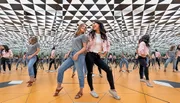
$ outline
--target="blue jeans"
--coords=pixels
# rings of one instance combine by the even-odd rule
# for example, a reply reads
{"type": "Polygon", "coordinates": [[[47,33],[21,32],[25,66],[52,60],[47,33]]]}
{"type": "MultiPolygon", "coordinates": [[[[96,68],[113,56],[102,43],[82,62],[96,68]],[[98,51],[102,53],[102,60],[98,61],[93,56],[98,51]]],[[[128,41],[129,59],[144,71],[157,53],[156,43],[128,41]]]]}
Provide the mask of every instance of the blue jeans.
{"type": "MultiPolygon", "coordinates": [[[[84,62],[83,64],[83,68],[84,72],[83,70],[85,76],[87,73],[87,69],[85,61],[84,62]]],[[[73,73],[75,73],[76,69],[75,64],[73,67],[73,73]]],[[[84,57],[85,59],[85,54],[84,57]]]]}
{"type": "Polygon", "coordinates": [[[124,64],[125,62],[127,70],[128,68],[128,62],[126,58],[122,58],[120,61],[120,69],[122,69],[122,64],[124,64]]]}
{"type": "Polygon", "coordinates": [[[58,83],[62,83],[64,75],[64,72],[72,66],[75,65],[75,67],[77,70],[79,82],[80,88],[84,88],[84,76],[83,69],[83,65],[85,62],[85,58],[84,54],[80,54],[77,60],[75,61],[72,59],[73,55],[77,52],[74,51],[70,53],[70,57],[67,58],[62,64],[59,68],[58,70],[58,74],[57,79],[58,83]]]}
{"type": "Polygon", "coordinates": [[[33,66],[37,59],[36,55],[35,57],[34,55],[30,60],[29,58],[28,67],[29,76],[33,76],[34,78],[34,67],[33,66]]]}
{"type": "Polygon", "coordinates": [[[21,58],[19,58],[16,65],[16,67],[17,69],[20,63],[21,63],[23,59],[21,58]]]}
{"type": "Polygon", "coordinates": [[[176,69],[176,63],[177,61],[175,57],[171,57],[167,59],[164,66],[166,69],[168,65],[170,62],[173,62],[173,69],[176,69]]]}

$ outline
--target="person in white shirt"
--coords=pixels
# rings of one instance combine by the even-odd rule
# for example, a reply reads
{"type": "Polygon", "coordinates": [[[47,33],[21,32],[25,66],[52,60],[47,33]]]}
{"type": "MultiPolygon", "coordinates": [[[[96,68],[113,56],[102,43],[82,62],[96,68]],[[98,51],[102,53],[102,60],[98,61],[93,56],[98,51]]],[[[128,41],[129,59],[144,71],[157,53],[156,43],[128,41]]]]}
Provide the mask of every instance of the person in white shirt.
{"type": "Polygon", "coordinates": [[[55,47],[53,47],[50,55],[50,60],[48,73],[50,71],[52,64],[54,64],[54,68],[56,71],[57,67],[56,69],[55,56],[55,47]]]}
{"type": "Polygon", "coordinates": [[[11,71],[11,65],[10,58],[14,57],[13,56],[13,53],[12,52],[7,45],[3,45],[2,58],[2,62],[4,73],[6,72],[6,63],[8,65],[9,71],[10,73],[11,71]]]}

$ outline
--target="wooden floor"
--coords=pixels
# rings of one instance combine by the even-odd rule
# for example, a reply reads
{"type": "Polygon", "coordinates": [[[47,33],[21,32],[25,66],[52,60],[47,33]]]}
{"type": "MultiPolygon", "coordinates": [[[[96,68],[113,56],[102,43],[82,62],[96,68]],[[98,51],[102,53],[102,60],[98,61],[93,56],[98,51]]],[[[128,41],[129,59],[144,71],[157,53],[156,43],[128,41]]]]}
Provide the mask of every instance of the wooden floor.
{"type": "MultiPolygon", "coordinates": [[[[37,80],[32,87],[27,87],[26,81],[30,80],[29,79],[27,70],[25,67],[22,72],[21,70],[15,71],[15,67],[13,65],[13,69],[10,75],[9,73],[4,74],[0,73],[0,82],[4,82],[14,80],[23,80],[23,84],[11,86],[8,87],[0,88],[0,103],[180,103],[179,99],[180,97],[180,88],[174,88],[158,85],[153,83],[153,80],[168,80],[180,83],[180,72],[173,73],[171,69],[172,65],[169,65],[166,73],[163,72],[163,68],[157,71],[154,69],[150,69],[150,79],[154,86],[153,88],[147,87],[145,83],[141,83],[139,79],[139,74],[137,69],[128,74],[127,72],[123,72],[119,73],[119,68],[115,69],[113,65],[113,73],[114,77],[115,85],[117,92],[121,98],[121,100],[114,100],[108,92],[109,86],[107,82],[105,73],[103,71],[103,78],[98,77],[98,72],[96,67],[94,68],[95,74],[94,80],[93,78],[95,91],[99,94],[99,98],[93,98],[90,94],[89,87],[85,78],[85,83],[84,94],[82,98],[78,99],[73,99],[79,89],[79,85],[78,83],[77,74],[73,79],[71,78],[72,70],[70,69],[65,72],[64,82],[63,86],[64,88],[58,97],[52,97],[56,87],[56,82],[57,72],[49,73],[42,70],[38,70],[37,80]]],[[[46,70],[48,65],[45,64],[46,70]]],[[[129,67],[132,68],[132,63],[129,67]]]]}

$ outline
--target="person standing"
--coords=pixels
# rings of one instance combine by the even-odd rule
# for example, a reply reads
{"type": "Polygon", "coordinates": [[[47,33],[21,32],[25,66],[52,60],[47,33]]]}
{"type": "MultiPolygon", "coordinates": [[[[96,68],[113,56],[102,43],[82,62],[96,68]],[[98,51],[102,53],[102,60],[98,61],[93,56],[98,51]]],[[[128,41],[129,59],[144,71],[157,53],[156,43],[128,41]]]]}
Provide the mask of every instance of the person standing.
{"type": "Polygon", "coordinates": [[[166,72],[167,67],[170,62],[173,62],[173,72],[175,72],[176,66],[176,53],[175,46],[171,46],[169,50],[168,50],[166,54],[168,59],[166,61],[164,65],[164,72],[166,72]]]}
{"type": "Polygon", "coordinates": [[[156,48],[155,51],[155,55],[156,61],[158,64],[160,70],[160,62],[161,54],[156,48]]]}
{"type": "Polygon", "coordinates": [[[56,60],[55,55],[55,46],[54,46],[51,51],[50,58],[50,60],[48,72],[50,72],[50,71],[52,64],[54,64],[54,68],[56,71],[57,68],[56,67],[55,58],[56,60]]]}
{"type": "Polygon", "coordinates": [[[122,72],[122,68],[123,64],[126,64],[126,70],[129,74],[128,65],[128,61],[126,56],[128,55],[124,56],[126,55],[122,52],[120,63],[120,68],[119,72],[122,72]]]}
{"type": "Polygon", "coordinates": [[[142,82],[144,82],[148,85],[146,86],[153,87],[151,83],[149,81],[149,72],[148,67],[149,65],[147,61],[148,61],[147,58],[149,54],[149,47],[150,47],[149,43],[150,39],[149,35],[144,35],[144,37],[143,35],[139,41],[138,52],[139,57],[138,55],[138,58],[140,66],[139,72],[140,76],[140,81],[142,82]],[[143,79],[143,78],[145,74],[146,80],[143,79]]]}
{"type": "Polygon", "coordinates": [[[9,69],[9,73],[11,73],[11,63],[10,59],[13,57],[13,53],[9,48],[7,45],[3,45],[2,57],[2,61],[1,61],[3,66],[4,74],[6,71],[6,64],[7,64],[9,69]]]}
{"type": "Polygon", "coordinates": [[[89,85],[91,91],[90,93],[93,97],[97,98],[99,97],[97,93],[94,91],[93,84],[92,76],[93,72],[93,65],[95,64],[99,67],[106,72],[107,79],[109,83],[110,87],[109,93],[114,97],[114,98],[119,100],[120,98],[117,94],[116,89],[115,91],[114,81],[112,73],[112,69],[101,59],[101,57],[105,57],[108,52],[109,52],[110,48],[110,44],[106,35],[106,31],[103,24],[99,21],[94,21],[93,25],[92,26],[92,30],[89,34],[88,36],[87,53],[85,59],[88,73],[87,76],[88,85],[89,85]]]}
{"type": "Polygon", "coordinates": [[[176,68],[175,70],[178,71],[178,64],[180,61],[180,43],[177,47],[176,54],[177,57],[176,68]]]}
{"type": "Polygon", "coordinates": [[[36,37],[30,37],[29,40],[29,44],[27,44],[27,50],[28,48],[27,57],[28,61],[29,59],[28,66],[28,71],[30,79],[27,83],[29,84],[27,85],[28,87],[32,86],[32,85],[35,80],[36,75],[35,71],[36,73],[35,69],[37,68],[34,68],[34,65],[37,60],[37,56],[40,51],[40,46],[38,42],[38,38],[36,37]]]}
{"type": "Polygon", "coordinates": [[[80,98],[83,96],[84,80],[83,65],[85,61],[85,54],[87,42],[87,38],[84,34],[86,31],[86,25],[84,24],[80,24],[76,33],[75,34],[74,38],[72,40],[72,47],[71,52],[69,52],[66,56],[67,58],[66,59],[59,68],[58,71],[57,82],[57,86],[55,91],[54,96],[58,96],[59,92],[63,89],[62,85],[64,74],[65,71],[72,66],[75,65],[75,66],[77,70],[79,82],[80,89],[78,93],[76,94],[75,99],[79,99],[80,98]]]}

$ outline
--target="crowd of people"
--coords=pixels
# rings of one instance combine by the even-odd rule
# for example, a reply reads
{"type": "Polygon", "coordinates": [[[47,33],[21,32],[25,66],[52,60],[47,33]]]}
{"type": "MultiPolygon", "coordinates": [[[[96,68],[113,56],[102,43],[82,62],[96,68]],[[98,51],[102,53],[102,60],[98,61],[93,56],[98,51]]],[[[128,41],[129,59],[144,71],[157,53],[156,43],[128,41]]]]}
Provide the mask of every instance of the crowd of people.
{"type": "Polygon", "coordinates": [[[49,64],[47,72],[51,72],[52,63],[54,66],[54,71],[57,72],[57,86],[55,91],[54,96],[58,96],[59,92],[63,89],[62,83],[63,83],[64,72],[68,69],[72,67],[73,68],[72,79],[75,75],[75,71],[77,71],[78,78],[79,82],[79,92],[75,95],[75,99],[79,99],[83,96],[84,80],[87,76],[87,81],[90,89],[90,93],[93,97],[97,98],[100,96],[96,92],[93,86],[93,79],[92,79],[94,75],[93,70],[94,65],[97,65],[100,77],[103,77],[101,69],[106,73],[107,80],[110,87],[109,92],[115,99],[119,100],[120,98],[116,92],[112,71],[113,69],[112,65],[115,65],[116,69],[119,65],[119,72],[125,72],[129,73],[135,69],[139,69],[140,82],[145,82],[149,88],[154,86],[150,83],[149,71],[149,67],[156,70],[161,69],[161,65],[164,64],[164,72],[166,72],[168,64],[173,61],[172,71],[174,72],[178,71],[178,64],[180,60],[180,45],[176,46],[172,45],[165,55],[162,56],[160,52],[156,49],[150,53],[150,49],[152,49],[149,43],[150,41],[150,35],[145,35],[140,38],[134,55],[122,51],[119,56],[114,53],[110,53],[110,43],[108,38],[103,24],[99,21],[94,21],[92,25],[92,30],[86,35],[86,24],[80,24],[72,40],[72,44],[71,51],[67,52],[64,56],[60,55],[56,52],[56,47],[54,46],[51,51],[49,55],[44,55],[44,53],[40,53],[40,45],[38,42],[38,38],[34,36],[29,38],[28,42],[26,45],[27,51],[23,53],[22,52],[17,55],[13,55],[12,50],[6,45],[0,45],[0,72],[6,74],[6,64],[11,74],[12,64],[14,61],[16,64],[16,70],[19,70],[19,65],[22,70],[27,65],[29,75],[28,87],[32,86],[36,80],[37,70],[39,68],[44,70],[44,63],[49,64]],[[130,63],[135,63],[132,69],[128,68],[130,63]],[[127,70],[122,70],[124,66],[127,70]]]}

